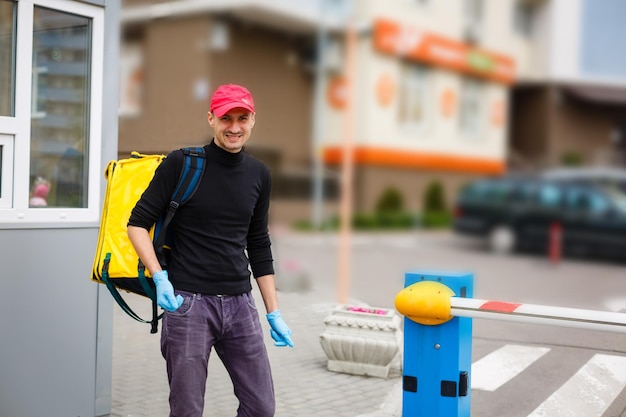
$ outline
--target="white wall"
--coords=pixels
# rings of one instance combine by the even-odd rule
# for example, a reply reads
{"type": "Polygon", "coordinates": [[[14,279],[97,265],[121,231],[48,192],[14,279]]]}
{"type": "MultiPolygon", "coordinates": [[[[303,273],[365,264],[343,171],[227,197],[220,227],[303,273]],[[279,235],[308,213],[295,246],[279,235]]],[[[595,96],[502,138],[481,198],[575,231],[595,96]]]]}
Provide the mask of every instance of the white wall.
{"type": "Polygon", "coordinates": [[[580,61],[579,57],[580,51],[581,23],[581,0],[552,0],[548,6],[549,31],[548,33],[549,57],[548,74],[548,78],[553,80],[564,79],[574,79],[579,78],[580,70],[580,61]]]}
{"type": "MultiPolygon", "coordinates": [[[[494,101],[501,101],[506,108],[508,86],[492,81],[485,81],[485,101],[487,105],[483,131],[479,138],[467,138],[460,134],[458,127],[458,105],[459,91],[463,75],[457,72],[432,66],[429,94],[428,122],[420,131],[408,130],[398,124],[400,86],[402,58],[380,53],[373,48],[373,34],[360,36],[357,51],[354,110],[352,123],[354,136],[353,145],[404,151],[431,153],[481,159],[503,160],[506,155],[506,125],[497,127],[490,123],[491,107],[494,101]],[[395,82],[395,98],[388,107],[381,107],[376,96],[377,82],[382,75],[390,76],[395,82]],[[448,119],[440,112],[440,99],[442,92],[447,89],[454,91],[457,99],[456,113],[448,119]]],[[[369,0],[359,2],[359,16],[371,23],[380,17],[448,38],[460,40],[462,32],[462,2],[428,2],[426,6],[407,0],[395,0],[392,8],[389,2],[369,0]]],[[[485,39],[501,39],[486,42],[494,48],[488,50],[509,56],[504,33],[510,33],[510,26],[496,17],[504,13],[510,14],[511,1],[505,0],[487,15],[490,23],[486,25],[485,39]]],[[[345,111],[339,111],[327,106],[324,121],[324,143],[328,145],[341,146],[346,126],[345,111]]]]}

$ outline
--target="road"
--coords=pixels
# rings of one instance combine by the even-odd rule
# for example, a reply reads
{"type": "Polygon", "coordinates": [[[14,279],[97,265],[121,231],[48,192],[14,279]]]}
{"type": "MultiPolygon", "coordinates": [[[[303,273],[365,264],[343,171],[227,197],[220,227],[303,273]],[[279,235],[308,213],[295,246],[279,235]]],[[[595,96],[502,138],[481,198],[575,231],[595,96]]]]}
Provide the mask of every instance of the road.
{"type": "MultiPolygon", "coordinates": [[[[614,333],[476,319],[473,324],[472,415],[484,417],[570,416],[593,417],[626,417],[626,335],[614,333]]],[[[378,307],[392,308],[396,294],[403,288],[405,272],[427,269],[434,270],[468,271],[474,273],[474,298],[609,311],[626,311],[626,264],[602,260],[566,258],[554,263],[539,254],[496,255],[486,252],[482,246],[470,241],[462,240],[447,232],[414,232],[394,234],[353,234],[350,240],[350,299],[378,307]]],[[[337,298],[337,276],[338,240],[336,235],[282,235],[274,236],[275,257],[280,270],[300,271],[308,276],[310,286],[328,291],[330,299],[337,298]]]]}

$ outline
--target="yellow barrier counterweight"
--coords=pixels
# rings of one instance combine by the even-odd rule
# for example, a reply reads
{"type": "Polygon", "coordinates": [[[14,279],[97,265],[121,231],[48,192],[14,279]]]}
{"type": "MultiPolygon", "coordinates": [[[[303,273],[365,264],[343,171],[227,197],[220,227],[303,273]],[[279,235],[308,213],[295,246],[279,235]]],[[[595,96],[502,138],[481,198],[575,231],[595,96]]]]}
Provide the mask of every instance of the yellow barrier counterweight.
{"type": "Polygon", "coordinates": [[[408,318],[420,324],[429,325],[437,325],[447,322],[453,318],[451,314],[451,299],[455,294],[453,290],[447,286],[439,282],[433,281],[421,281],[408,286],[398,293],[395,299],[395,306],[398,312],[408,318]]]}

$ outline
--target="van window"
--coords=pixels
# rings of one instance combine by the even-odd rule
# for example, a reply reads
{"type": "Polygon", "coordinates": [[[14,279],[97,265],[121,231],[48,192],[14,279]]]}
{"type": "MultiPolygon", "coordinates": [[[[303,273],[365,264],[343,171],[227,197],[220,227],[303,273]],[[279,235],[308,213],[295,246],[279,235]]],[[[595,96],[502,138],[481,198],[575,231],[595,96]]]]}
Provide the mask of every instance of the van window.
{"type": "Polygon", "coordinates": [[[607,198],[612,202],[614,207],[622,212],[626,213],[626,194],[622,191],[612,187],[610,188],[605,188],[604,190],[607,194],[607,198]]]}
{"type": "Polygon", "coordinates": [[[494,182],[492,186],[489,191],[488,196],[491,201],[501,202],[507,200],[511,192],[512,184],[505,182],[494,182]]]}
{"type": "Polygon", "coordinates": [[[520,203],[528,203],[533,201],[536,197],[537,189],[537,184],[530,182],[521,182],[516,184],[514,189],[510,198],[511,202],[520,203]]]}
{"type": "Polygon", "coordinates": [[[465,186],[462,190],[461,194],[461,198],[465,201],[482,201],[489,198],[489,194],[492,186],[489,181],[478,181],[465,186]]]}
{"type": "Polygon", "coordinates": [[[565,204],[567,209],[572,210],[586,210],[589,206],[589,199],[588,192],[581,188],[577,187],[573,187],[568,189],[566,193],[565,204]]]}
{"type": "Polygon", "coordinates": [[[609,209],[610,205],[606,197],[598,193],[589,193],[589,209],[590,213],[596,215],[605,213],[609,209]]]}
{"type": "Polygon", "coordinates": [[[539,192],[538,201],[540,205],[545,207],[554,208],[561,206],[562,196],[562,190],[558,187],[554,185],[548,184],[550,185],[541,185],[539,192]]]}

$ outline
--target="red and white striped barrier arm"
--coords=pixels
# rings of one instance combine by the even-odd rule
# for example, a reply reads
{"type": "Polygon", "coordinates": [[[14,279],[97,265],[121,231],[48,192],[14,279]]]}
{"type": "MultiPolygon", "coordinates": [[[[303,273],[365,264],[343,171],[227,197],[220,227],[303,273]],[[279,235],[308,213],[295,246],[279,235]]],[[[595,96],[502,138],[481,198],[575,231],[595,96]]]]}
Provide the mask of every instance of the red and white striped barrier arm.
{"type": "Polygon", "coordinates": [[[626,333],[626,314],[621,313],[569,308],[495,301],[470,298],[451,297],[451,308],[450,312],[452,316],[493,319],[526,323],[552,325],[585,329],[598,330],[622,333],[626,333]]]}

